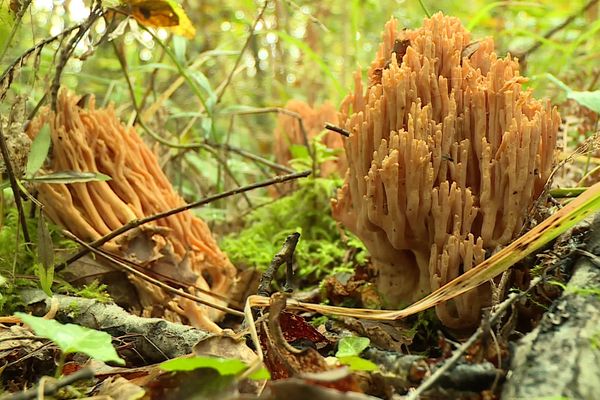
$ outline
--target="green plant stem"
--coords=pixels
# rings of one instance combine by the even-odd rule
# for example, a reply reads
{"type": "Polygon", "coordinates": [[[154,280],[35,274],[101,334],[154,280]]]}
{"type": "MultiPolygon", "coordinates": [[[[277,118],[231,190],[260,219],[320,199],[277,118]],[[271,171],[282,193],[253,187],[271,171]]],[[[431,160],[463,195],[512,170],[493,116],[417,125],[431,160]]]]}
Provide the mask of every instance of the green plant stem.
{"type": "Polygon", "coordinates": [[[237,69],[242,59],[242,57],[245,52],[250,44],[255,32],[258,23],[262,18],[266,10],[270,0],[265,0],[264,4],[254,22],[251,28],[245,43],[238,56],[235,63],[228,76],[222,88],[217,97],[216,104],[219,104],[227,88],[230,84],[237,69]]]}
{"type": "Polygon", "coordinates": [[[179,73],[186,81],[189,85],[194,94],[200,101],[207,113],[208,117],[212,119],[212,111],[207,105],[206,100],[203,95],[200,87],[196,83],[189,75],[186,70],[177,59],[177,58],[165,43],[157,37],[153,31],[149,29],[142,25],[139,26],[147,32],[148,32],[164,51],[174,64],[177,69],[179,73]]]}
{"type": "Polygon", "coordinates": [[[422,0],[418,0],[421,7],[423,11],[428,18],[431,18],[431,14],[430,12],[424,3],[424,1],[422,0]]]}
{"type": "Polygon", "coordinates": [[[15,21],[5,45],[0,54],[0,65],[1,65],[3,58],[8,50],[13,39],[17,32],[23,17],[26,11],[29,7],[33,0],[25,0],[21,5],[15,21]]]}
{"type": "Polygon", "coordinates": [[[8,175],[15,201],[24,238],[27,247],[31,241],[27,225],[26,217],[21,199],[21,193],[12,165],[3,130],[0,123],[0,149],[5,165],[7,175],[8,175]]]}
{"type": "Polygon", "coordinates": [[[55,378],[58,379],[62,374],[64,366],[66,359],[66,354],[62,351],[61,350],[60,355],[57,364],[57,365],[55,373],[55,378]]]}
{"type": "Polygon", "coordinates": [[[586,190],[589,188],[587,187],[575,187],[571,188],[561,188],[551,189],[549,192],[550,195],[556,198],[565,198],[576,197],[578,196],[586,190]]]}

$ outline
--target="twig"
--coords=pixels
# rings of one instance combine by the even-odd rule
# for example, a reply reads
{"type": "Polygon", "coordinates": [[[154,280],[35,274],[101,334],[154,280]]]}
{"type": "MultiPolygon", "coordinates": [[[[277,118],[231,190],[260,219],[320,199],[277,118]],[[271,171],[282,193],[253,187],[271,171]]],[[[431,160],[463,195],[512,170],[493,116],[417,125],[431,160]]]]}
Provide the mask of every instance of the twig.
{"type": "Polygon", "coordinates": [[[62,49],[59,60],[56,66],[54,78],[50,87],[51,103],[51,109],[55,111],[62,72],[80,40],[84,37],[94,22],[101,16],[102,10],[102,6],[101,2],[97,2],[95,6],[92,10],[87,20],[79,26],[77,33],[73,36],[66,46],[62,49]]]}
{"type": "Polygon", "coordinates": [[[14,77],[14,73],[15,69],[24,64],[31,55],[53,41],[57,40],[73,31],[82,27],[82,23],[69,28],[68,28],[57,34],[40,42],[27,50],[20,56],[13,61],[4,71],[0,77],[0,97],[0,101],[4,99],[6,92],[10,86],[14,77]],[[8,83],[4,83],[8,78],[8,83]]]}
{"type": "Polygon", "coordinates": [[[228,76],[216,100],[216,104],[219,104],[227,88],[230,84],[236,70],[242,59],[243,55],[249,46],[251,42],[255,32],[258,23],[262,18],[266,10],[270,0],[265,0],[264,4],[254,22],[251,28],[245,43],[238,56],[235,63],[228,76]]]}
{"type": "MultiPolygon", "coordinates": [[[[144,131],[159,143],[171,148],[191,150],[198,149],[222,148],[254,161],[262,163],[274,169],[288,173],[295,172],[291,169],[270,161],[239,148],[226,144],[222,144],[214,143],[207,139],[202,142],[196,143],[191,143],[183,144],[172,142],[163,138],[157,133],[147,126],[143,120],[143,113],[135,98],[134,89],[126,69],[126,65],[124,57],[117,47],[113,41],[114,49],[121,66],[128,88],[136,114],[136,123],[141,126],[144,131]]],[[[235,177],[227,167],[227,172],[235,182],[235,177]]],[[[246,201],[251,205],[250,200],[245,198],[246,201]]]]}
{"type": "Polygon", "coordinates": [[[29,335],[21,335],[17,336],[9,336],[1,338],[0,339],[0,343],[2,342],[14,340],[19,341],[23,340],[24,341],[28,340],[37,341],[44,341],[49,339],[45,339],[47,338],[37,336],[29,335]]]}
{"type": "Polygon", "coordinates": [[[22,4],[18,5],[19,9],[14,21],[13,20],[13,25],[8,37],[4,42],[4,47],[0,55],[0,64],[10,46],[13,39],[20,26],[21,21],[26,11],[29,7],[33,0],[25,0],[22,4]]]}
{"type": "MultiPolygon", "coordinates": [[[[91,368],[87,367],[75,372],[61,379],[54,382],[45,383],[43,390],[43,395],[52,395],[57,393],[62,388],[71,385],[76,382],[83,380],[86,380],[94,378],[95,374],[91,368]]],[[[36,398],[38,395],[38,388],[34,387],[26,391],[6,396],[1,398],[3,400],[28,400],[36,398]]]]}
{"type": "Polygon", "coordinates": [[[430,388],[461,359],[471,346],[472,346],[487,332],[489,327],[499,320],[510,307],[536,286],[545,278],[541,275],[532,280],[528,288],[524,291],[510,293],[506,299],[495,307],[487,320],[482,323],[473,335],[455,351],[451,357],[445,361],[444,365],[439,368],[431,375],[415,390],[409,393],[405,398],[408,400],[417,400],[424,392],[430,388]]]}
{"type": "MultiPolygon", "coordinates": [[[[89,244],[89,247],[96,248],[124,233],[147,223],[171,216],[172,215],[208,204],[214,201],[229,197],[238,194],[247,192],[256,189],[304,177],[310,175],[311,171],[303,171],[301,172],[279,176],[263,181],[242,187],[237,188],[211,196],[205,198],[195,202],[188,204],[163,212],[139,219],[135,219],[95,241],[89,244]]],[[[56,267],[55,271],[60,271],[69,264],[79,259],[91,251],[87,248],[80,251],[62,264],[56,267]]]]}
{"type": "MultiPolygon", "coordinates": [[[[192,282],[180,281],[174,278],[149,269],[146,269],[139,265],[131,261],[116,255],[110,255],[122,263],[123,263],[139,271],[143,271],[143,273],[153,277],[160,278],[162,282],[168,282],[178,287],[176,289],[190,288],[190,287],[199,292],[204,293],[214,298],[225,301],[229,304],[233,304],[233,300],[230,298],[222,295],[200,287],[192,282]]],[[[87,277],[93,277],[88,275],[87,277]]]]}
{"type": "Polygon", "coordinates": [[[350,137],[351,133],[348,131],[340,127],[334,125],[330,123],[326,123],[325,125],[325,129],[330,130],[334,132],[338,133],[345,137],[350,137]]]}
{"type": "MultiPolygon", "coordinates": [[[[573,14],[560,24],[546,32],[543,36],[544,39],[548,39],[571,23],[579,16],[583,14],[590,8],[594,6],[600,0],[590,0],[581,10],[573,14]]],[[[544,43],[539,40],[528,49],[523,52],[518,53],[518,58],[523,59],[527,58],[530,54],[536,51],[544,43]]]]}
{"type": "Polygon", "coordinates": [[[250,115],[264,113],[280,113],[297,119],[302,137],[303,137],[304,144],[307,149],[310,156],[313,162],[313,171],[315,171],[316,165],[316,158],[313,150],[310,143],[306,129],[305,129],[301,115],[293,111],[280,107],[267,107],[263,108],[257,108],[250,110],[237,113],[237,115],[250,115]]]}
{"type": "Polygon", "coordinates": [[[271,283],[278,268],[284,263],[286,264],[286,283],[285,285],[286,289],[290,289],[292,285],[293,269],[293,258],[296,247],[300,237],[300,233],[295,232],[287,237],[281,249],[273,258],[269,266],[262,276],[258,287],[257,294],[266,297],[270,296],[271,283]]]}
{"type": "Polygon", "coordinates": [[[177,295],[230,314],[243,317],[245,313],[227,307],[212,303],[199,297],[175,288],[156,279],[122,262],[105,251],[95,248],[81,240],[70,232],[63,230],[62,232],[65,236],[79,244],[89,251],[106,259],[112,262],[128,272],[175,295],[177,295]]]}
{"type": "Polygon", "coordinates": [[[242,149],[225,143],[221,144],[213,143],[209,141],[206,141],[206,145],[211,147],[220,148],[237,154],[241,156],[261,164],[263,164],[275,170],[287,173],[292,173],[295,171],[293,169],[269,160],[254,154],[242,149]]]}
{"type": "Polygon", "coordinates": [[[15,176],[5,138],[1,123],[0,126],[0,149],[10,183],[19,217],[19,220],[23,231],[23,235],[26,246],[28,246],[31,242],[28,230],[26,218],[21,199],[21,191],[18,185],[17,179],[15,176]]]}
{"type": "MultiPolygon", "coordinates": [[[[132,103],[134,107],[136,115],[136,120],[143,130],[160,143],[162,144],[171,143],[167,141],[163,141],[161,137],[147,126],[142,120],[142,112],[135,97],[135,91],[128,72],[125,56],[120,48],[116,45],[115,41],[112,41],[114,51],[120,64],[123,74],[125,78],[130,95],[132,103]]],[[[201,146],[204,148],[216,159],[218,163],[224,166],[224,170],[231,178],[235,184],[240,185],[237,179],[225,161],[221,159],[215,151],[208,146],[201,146]]],[[[250,200],[246,194],[242,194],[249,207],[253,206],[250,200]]]]}

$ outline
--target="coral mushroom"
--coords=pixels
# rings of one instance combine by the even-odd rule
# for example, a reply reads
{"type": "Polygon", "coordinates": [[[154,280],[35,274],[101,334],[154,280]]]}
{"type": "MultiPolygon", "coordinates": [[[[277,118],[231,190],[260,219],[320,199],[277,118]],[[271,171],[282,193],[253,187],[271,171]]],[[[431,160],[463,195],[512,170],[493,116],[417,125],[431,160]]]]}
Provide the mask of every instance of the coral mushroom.
{"type": "MultiPolygon", "coordinates": [[[[33,138],[46,122],[51,125],[52,143],[50,171],[100,172],[113,178],[109,181],[67,184],[39,184],[39,198],[51,219],[85,240],[96,240],[134,219],[151,215],[183,205],[183,200],[174,190],[159,165],[156,157],[132,128],[127,128],[118,120],[113,108],[96,109],[93,97],[87,110],[79,107],[77,97],[64,90],[60,93],[56,114],[46,109],[31,123],[28,133],[33,138]]],[[[229,292],[235,276],[235,269],[218,247],[207,225],[188,210],[161,220],[153,225],[146,225],[132,235],[125,235],[106,244],[104,248],[132,260],[144,263],[146,268],[190,283],[190,292],[220,305],[224,302],[195,290],[194,286],[223,295],[229,292]]],[[[134,277],[130,278],[138,290],[140,302],[148,312],[158,303],[172,310],[167,316],[171,319],[185,319],[193,325],[212,330],[219,328],[213,323],[222,313],[177,296],[173,302],[162,290],[134,277]]]]}
{"type": "MultiPolygon", "coordinates": [[[[472,43],[470,34],[457,19],[437,13],[417,30],[400,30],[394,18],[386,24],[382,43],[370,68],[368,86],[364,91],[360,75],[356,74],[354,91],[345,98],[341,108],[340,125],[352,134],[344,143],[349,168],[345,183],[333,204],[334,215],[365,243],[380,274],[378,285],[381,292],[391,304],[414,301],[458,276],[483,260],[487,252],[510,242],[522,229],[529,207],[541,193],[552,166],[560,117],[548,102],[533,99],[530,92],[520,86],[526,80],[519,75],[518,61],[510,57],[497,58],[491,38],[472,43]]],[[[438,316],[447,327],[461,328],[474,324],[479,320],[480,308],[490,300],[489,288],[480,287],[436,308],[438,316]]]]}

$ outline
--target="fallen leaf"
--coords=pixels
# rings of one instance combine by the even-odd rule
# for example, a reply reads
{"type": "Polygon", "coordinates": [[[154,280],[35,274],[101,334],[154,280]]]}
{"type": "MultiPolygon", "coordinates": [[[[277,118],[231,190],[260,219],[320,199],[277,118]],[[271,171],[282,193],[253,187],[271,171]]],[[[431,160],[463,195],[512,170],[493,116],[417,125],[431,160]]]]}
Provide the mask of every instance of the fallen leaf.
{"type": "Polygon", "coordinates": [[[187,15],[181,6],[174,0],[126,0],[124,4],[127,6],[131,16],[144,26],[159,27],[167,29],[177,35],[185,37],[189,39],[193,39],[196,33],[195,29],[187,15]]]}

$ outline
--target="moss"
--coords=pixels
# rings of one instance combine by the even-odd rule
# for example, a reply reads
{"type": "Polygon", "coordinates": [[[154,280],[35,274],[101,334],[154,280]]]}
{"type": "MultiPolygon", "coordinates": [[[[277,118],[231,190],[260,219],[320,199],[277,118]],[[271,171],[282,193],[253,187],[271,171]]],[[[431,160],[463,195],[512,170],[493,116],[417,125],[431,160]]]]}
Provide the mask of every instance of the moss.
{"type": "Polygon", "coordinates": [[[339,228],[330,211],[330,200],[341,181],[337,179],[315,178],[299,182],[299,189],[293,193],[255,210],[244,220],[246,228],[239,232],[225,237],[220,246],[238,267],[253,267],[263,270],[270,264],[272,258],[280,249],[286,237],[293,232],[301,232],[301,238],[295,253],[297,269],[296,273],[305,286],[316,284],[327,275],[342,271],[353,271],[355,263],[364,263],[366,254],[362,243],[349,233],[339,228]]]}

